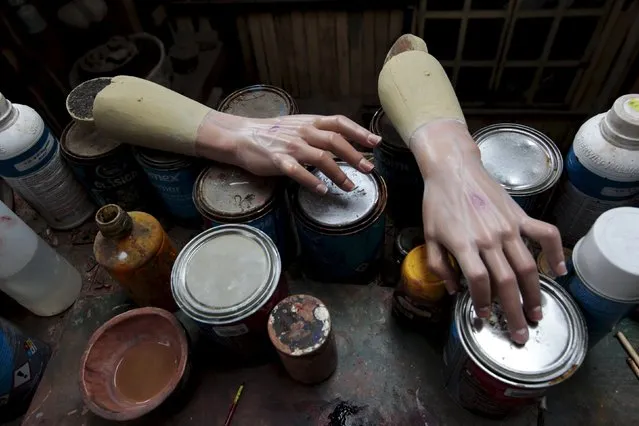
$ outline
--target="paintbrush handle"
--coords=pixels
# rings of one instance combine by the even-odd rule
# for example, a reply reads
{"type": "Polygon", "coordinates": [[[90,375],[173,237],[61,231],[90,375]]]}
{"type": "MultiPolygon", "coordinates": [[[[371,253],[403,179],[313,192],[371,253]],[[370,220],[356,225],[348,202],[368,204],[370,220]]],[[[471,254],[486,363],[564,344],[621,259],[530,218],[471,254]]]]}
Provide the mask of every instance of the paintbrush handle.
{"type": "Polygon", "coordinates": [[[627,353],[637,366],[639,366],[639,356],[627,339],[623,332],[619,331],[616,335],[622,345],[626,351],[627,353]]]}

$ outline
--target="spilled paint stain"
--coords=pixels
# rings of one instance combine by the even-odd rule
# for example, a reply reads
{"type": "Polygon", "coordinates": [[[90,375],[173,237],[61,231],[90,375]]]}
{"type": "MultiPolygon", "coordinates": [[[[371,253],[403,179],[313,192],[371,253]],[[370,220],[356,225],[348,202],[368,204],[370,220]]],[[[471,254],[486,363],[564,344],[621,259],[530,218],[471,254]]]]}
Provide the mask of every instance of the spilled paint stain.
{"type": "Polygon", "coordinates": [[[355,415],[359,413],[364,407],[356,406],[344,401],[340,401],[335,407],[333,411],[329,414],[328,418],[329,422],[327,426],[346,426],[351,423],[349,420],[355,415]]]}

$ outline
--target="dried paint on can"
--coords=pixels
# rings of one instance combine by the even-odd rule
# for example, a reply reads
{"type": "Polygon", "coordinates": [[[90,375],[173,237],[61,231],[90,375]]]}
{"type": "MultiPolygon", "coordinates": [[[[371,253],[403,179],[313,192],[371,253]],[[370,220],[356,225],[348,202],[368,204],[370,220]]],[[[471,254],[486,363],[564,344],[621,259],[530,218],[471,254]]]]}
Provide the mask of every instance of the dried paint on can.
{"type": "Polygon", "coordinates": [[[305,188],[299,188],[293,192],[292,206],[294,219],[300,243],[302,266],[305,274],[310,278],[321,281],[338,282],[368,283],[379,278],[379,260],[382,254],[385,234],[385,221],[384,210],[387,199],[387,192],[384,182],[377,173],[363,174],[344,162],[338,162],[338,166],[356,185],[355,189],[349,192],[343,191],[319,170],[312,172],[328,187],[328,191],[324,196],[305,188]]]}
{"type": "Polygon", "coordinates": [[[268,316],[273,307],[288,295],[286,280],[282,277],[280,256],[273,241],[263,232],[253,227],[241,225],[224,225],[204,231],[190,241],[178,255],[171,275],[171,286],[174,298],[181,310],[198,324],[203,335],[219,343],[245,360],[263,355],[271,349],[267,333],[268,316]]]}
{"type": "Polygon", "coordinates": [[[375,166],[377,171],[383,178],[388,188],[388,200],[387,211],[396,226],[421,226],[422,222],[421,209],[424,187],[423,178],[413,155],[399,135],[381,107],[373,117],[369,127],[371,132],[382,137],[382,141],[374,150],[375,166]]]}
{"type": "Polygon", "coordinates": [[[278,303],[271,312],[268,322],[268,332],[271,342],[276,349],[285,368],[291,377],[300,382],[308,384],[318,383],[326,379],[335,371],[337,364],[337,357],[336,346],[329,312],[325,305],[317,298],[307,295],[292,295],[278,303]]]}
{"type": "Polygon", "coordinates": [[[128,211],[138,210],[147,211],[151,205],[152,200],[149,196],[151,189],[133,155],[130,146],[100,135],[98,131],[92,123],[71,122],[64,130],[61,143],[61,152],[66,161],[71,167],[75,175],[99,206],[110,204],[116,204],[128,211]]]}
{"type": "Polygon", "coordinates": [[[444,365],[445,385],[452,398],[469,411],[488,417],[502,418],[525,406],[534,405],[545,393],[548,388],[566,380],[581,366],[587,351],[587,333],[585,321],[578,307],[565,290],[548,278],[541,276],[540,281],[544,318],[535,325],[529,327],[530,340],[523,346],[513,344],[510,340],[504,314],[497,303],[493,303],[493,311],[489,319],[483,320],[476,317],[468,291],[458,297],[456,304],[448,342],[444,350],[444,365]]]}
{"type": "Polygon", "coordinates": [[[296,103],[288,93],[277,87],[269,85],[253,85],[235,91],[222,100],[217,109],[218,111],[239,116],[253,118],[271,118],[288,115],[297,114],[298,110],[296,103]]]}
{"type": "MultiPolygon", "coordinates": [[[[445,331],[444,325],[449,317],[450,298],[446,290],[444,281],[427,268],[426,246],[420,245],[409,252],[402,264],[400,281],[397,288],[393,293],[392,310],[394,316],[404,323],[424,332],[438,332],[445,331]]],[[[451,268],[457,268],[456,262],[450,257],[451,268]]]]}
{"type": "Polygon", "coordinates": [[[151,149],[135,149],[135,157],[147,176],[151,184],[169,212],[173,217],[186,221],[190,221],[200,216],[193,201],[193,188],[200,171],[199,165],[195,159],[184,156],[151,149]]]}
{"type": "Polygon", "coordinates": [[[574,271],[572,259],[572,250],[564,247],[563,250],[567,271],[568,271],[566,275],[561,276],[557,276],[552,269],[548,263],[545,252],[540,252],[537,258],[537,264],[538,272],[552,279],[565,289],[567,288],[567,284],[574,271]]]}
{"type": "Polygon", "coordinates": [[[555,143],[544,134],[532,128],[522,125],[511,123],[504,123],[487,126],[475,132],[473,136],[480,150],[483,165],[488,172],[509,194],[522,208],[529,215],[533,217],[540,217],[544,210],[561,175],[563,168],[563,161],[561,153],[555,143]]]}
{"type": "Polygon", "coordinates": [[[280,179],[276,178],[256,176],[240,168],[230,165],[217,163],[202,171],[195,183],[193,194],[194,203],[203,218],[205,227],[215,227],[225,224],[240,223],[252,226],[263,231],[272,239],[280,253],[283,265],[288,265],[294,254],[292,241],[293,237],[288,211],[285,200],[284,182],[280,179]]]}

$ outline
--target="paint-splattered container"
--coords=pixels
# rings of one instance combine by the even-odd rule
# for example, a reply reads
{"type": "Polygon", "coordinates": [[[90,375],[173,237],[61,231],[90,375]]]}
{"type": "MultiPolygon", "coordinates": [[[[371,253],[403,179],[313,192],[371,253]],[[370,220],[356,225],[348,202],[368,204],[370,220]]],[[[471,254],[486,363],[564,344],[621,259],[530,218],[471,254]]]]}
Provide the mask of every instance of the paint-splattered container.
{"type": "Polygon", "coordinates": [[[269,313],[275,305],[287,296],[288,289],[284,278],[281,274],[280,256],[273,242],[264,232],[248,225],[225,225],[202,232],[188,243],[178,255],[172,271],[171,286],[174,298],[182,311],[197,323],[203,334],[231,350],[241,357],[247,359],[262,355],[271,348],[267,334],[267,325],[269,313]]]}
{"type": "Polygon", "coordinates": [[[234,115],[252,118],[271,118],[288,115],[297,114],[298,110],[296,103],[288,93],[278,87],[267,85],[253,85],[235,91],[222,100],[217,109],[218,111],[234,115]]]}
{"type": "Polygon", "coordinates": [[[538,272],[552,279],[565,289],[567,288],[567,284],[570,278],[574,274],[574,269],[572,259],[572,250],[564,247],[563,250],[567,271],[568,271],[566,275],[560,276],[556,276],[556,275],[548,263],[545,252],[541,251],[537,257],[537,264],[538,272]]]}
{"type": "Polygon", "coordinates": [[[303,383],[310,384],[318,383],[326,379],[335,371],[337,364],[337,351],[329,312],[325,305],[317,298],[307,295],[292,295],[278,303],[271,312],[268,322],[268,332],[271,342],[276,349],[284,367],[293,379],[303,383]]]}
{"type": "Polygon", "coordinates": [[[135,157],[143,169],[151,184],[155,188],[157,195],[161,198],[170,214],[176,218],[188,222],[198,218],[199,214],[193,201],[193,188],[200,171],[199,165],[195,158],[148,149],[135,149],[135,157]]]}
{"type": "Polygon", "coordinates": [[[413,155],[399,135],[381,107],[373,117],[369,127],[371,132],[382,137],[382,141],[374,150],[375,168],[385,181],[388,188],[388,201],[387,212],[396,226],[422,226],[421,206],[423,197],[424,181],[413,155]]]}
{"type": "Polygon", "coordinates": [[[202,171],[195,184],[193,192],[193,199],[196,207],[203,219],[205,228],[216,227],[224,224],[241,223],[255,227],[263,231],[273,240],[279,251],[284,265],[288,265],[294,253],[294,246],[288,211],[285,200],[284,182],[276,178],[256,176],[240,168],[229,165],[216,163],[202,171]]]}
{"type": "Polygon", "coordinates": [[[563,168],[563,161],[561,153],[555,143],[544,134],[530,127],[513,123],[505,123],[487,126],[475,132],[473,136],[481,152],[482,163],[490,175],[503,187],[528,215],[538,217],[542,214],[552,194],[553,189],[560,178],[563,168]]]}
{"type": "Polygon", "coordinates": [[[292,209],[300,244],[302,265],[305,275],[315,280],[333,282],[368,283],[378,278],[379,272],[379,260],[383,251],[385,224],[384,210],[387,199],[386,185],[377,173],[363,174],[344,162],[338,162],[339,167],[357,187],[351,192],[344,192],[319,170],[313,172],[328,188],[327,194],[321,195],[303,187],[293,192],[292,209]]]}
{"type": "MultiPolygon", "coordinates": [[[[444,325],[449,317],[450,298],[446,290],[444,281],[427,268],[426,246],[420,245],[409,252],[403,261],[401,268],[401,277],[397,287],[393,294],[392,305],[393,315],[404,324],[411,326],[423,332],[434,333],[445,331],[444,325]]],[[[457,267],[452,257],[450,261],[453,268],[457,267]]]]}
{"type": "Polygon", "coordinates": [[[529,326],[530,340],[523,346],[515,345],[510,341],[505,317],[499,306],[494,302],[491,317],[484,321],[475,315],[469,291],[458,297],[448,342],[444,350],[444,370],[446,387],[453,398],[462,406],[472,412],[489,417],[501,418],[525,406],[536,404],[539,398],[543,396],[548,388],[566,380],[581,366],[587,351],[587,333],[585,321],[577,306],[568,293],[552,280],[542,276],[540,280],[544,318],[534,326],[529,326]]]}
{"type": "Polygon", "coordinates": [[[61,141],[61,152],[65,160],[71,167],[76,177],[88,191],[98,206],[110,204],[116,204],[128,211],[139,210],[148,212],[152,199],[149,195],[152,190],[134,157],[130,146],[100,135],[93,123],[81,123],[73,121],[64,130],[61,141]]]}

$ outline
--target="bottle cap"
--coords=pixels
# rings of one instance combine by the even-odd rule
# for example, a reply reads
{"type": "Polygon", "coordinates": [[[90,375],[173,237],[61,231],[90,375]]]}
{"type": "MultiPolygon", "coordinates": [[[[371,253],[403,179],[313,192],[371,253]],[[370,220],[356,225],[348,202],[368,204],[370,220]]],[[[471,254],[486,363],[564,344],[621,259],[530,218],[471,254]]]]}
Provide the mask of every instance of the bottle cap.
{"type": "Polygon", "coordinates": [[[613,142],[622,145],[630,145],[635,146],[639,144],[639,94],[630,94],[619,97],[614,103],[612,107],[605,116],[602,128],[604,135],[613,142]]]}
{"type": "Polygon", "coordinates": [[[10,102],[6,99],[2,93],[0,93],[0,122],[4,120],[10,113],[12,109],[12,106],[10,102]]]}

